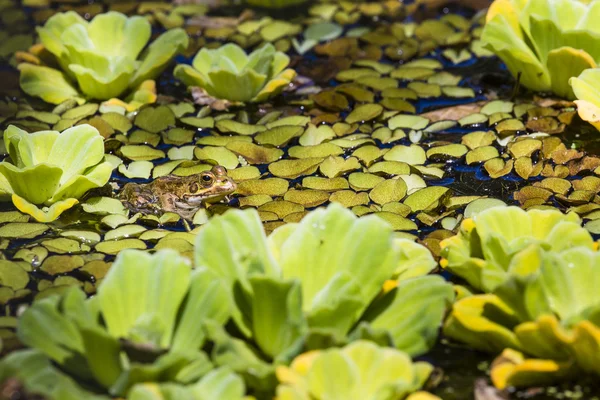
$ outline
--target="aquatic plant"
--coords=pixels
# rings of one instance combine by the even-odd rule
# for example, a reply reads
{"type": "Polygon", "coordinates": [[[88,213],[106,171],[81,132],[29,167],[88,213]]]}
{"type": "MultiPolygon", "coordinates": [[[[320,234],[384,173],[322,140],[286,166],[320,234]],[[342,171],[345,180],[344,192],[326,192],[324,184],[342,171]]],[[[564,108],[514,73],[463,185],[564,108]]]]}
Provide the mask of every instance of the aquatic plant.
{"type": "Polygon", "coordinates": [[[600,300],[597,295],[597,288],[600,283],[600,253],[585,247],[573,247],[560,252],[543,250],[539,253],[540,261],[538,268],[516,268],[511,270],[503,283],[496,287],[493,293],[465,297],[456,302],[449,317],[444,326],[444,332],[449,337],[468,344],[477,349],[493,353],[504,351],[493,365],[491,374],[494,384],[499,388],[545,384],[583,372],[600,375],[600,300]],[[535,359],[526,359],[527,354],[535,359]]]}
{"type": "Polygon", "coordinates": [[[209,270],[192,271],[189,260],[172,250],[162,250],[153,255],[135,250],[124,250],[120,254],[99,287],[95,297],[86,300],[86,294],[77,287],[71,287],[60,296],[56,295],[35,301],[19,318],[17,333],[21,342],[43,354],[59,366],[61,370],[77,381],[87,382],[113,396],[125,396],[134,384],[144,382],[170,382],[185,385],[193,384],[211,369],[212,365],[205,353],[200,350],[206,338],[202,323],[209,320],[222,325],[229,317],[229,306],[227,293],[209,270]]]}
{"type": "MultiPolygon", "coordinates": [[[[424,269],[420,263],[412,265],[420,271],[412,274],[403,265],[408,259],[399,255],[405,242],[393,240],[391,227],[377,216],[357,218],[352,212],[336,203],[325,209],[319,209],[310,213],[299,223],[288,224],[277,229],[266,239],[257,213],[253,210],[235,210],[214,218],[200,231],[196,241],[195,256],[197,267],[212,270],[229,290],[233,307],[232,316],[241,334],[256,344],[256,348],[247,341],[240,340],[217,328],[212,329],[211,338],[216,344],[215,362],[229,365],[245,377],[248,384],[260,390],[268,390],[273,384],[273,364],[285,363],[304,349],[314,349],[359,339],[369,339],[404,351],[411,355],[423,354],[435,343],[438,328],[447,306],[453,299],[452,287],[439,276],[417,276],[427,274],[436,264],[423,257],[424,269]]],[[[417,254],[412,247],[405,254],[417,254]]]]}
{"type": "Polygon", "coordinates": [[[563,251],[578,246],[593,249],[595,244],[589,232],[581,226],[581,219],[574,213],[564,214],[557,210],[533,210],[525,211],[518,207],[495,207],[484,211],[462,222],[458,234],[441,242],[442,252],[441,266],[464,279],[475,289],[485,292],[491,292],[514,272],[532,272],[539,268],[541,261],[541,253],[546,250],[563,251]]]}
{"type": "Polygon", "coordinates": [[[44,131],[29,133],[11,125],[4,131],[4,141],[11,160],[0,162],[0,195],[5,198],[9,197],[19,210],[32,216],[40,222],[49,222],[58,218],[60,214],[77,203],[79,198],[91,189],[104,186],[111,176],[113,165],[105,161],[103,138],[95,127],[84,123],[61,132],[55,131],[44,131]]]}
{"type": "Polygon", "coordinates": [[[295,358],[289,367],[281,366],[277,368],[277,376],[281,384],[278,386],[276,400],[340,400],[352,398],[363,399],[395,400],[408,398],[412,400],[423,399],[433,400],[438,398],[425,394],[410,394],[420,389],[428,378],[433,369],[430,364],[423,362],[412,362],[409,356],[403,352],[392,348],[382,348],[371,342],[359,340],[340,349],[318,350],[305,353],[295,358]]]}
{"type": "Polygon", "coordinates": [[[577,110],[580,117],[591,124],[597,129],[600,130],[600,69],[598,68],[584,70],[578,77],[574,77],[569,80],[577,100],[574,101],[577,105],[577,110]]]}
{"type": "Polygon", "coordinates": [[[578,76],[584,69],[595,68],[600,60],[600,51],[597,45],[600,35],[600,28],[597,23],[600,13],[600,2],[587,3],[578,1],[568,0],[495,0],[489,9],[482,37],[488,48],[495,52],[506,64],[511,73],[525,86],[536,91],[551,91],[562,97],[573,99],[575,94],[569,85],[569,78],[578,76]]]}
{"type": "Polygon", "coordinates": [[[185,386],[169,383],[164,384],[148,383],[144,383],[135,385],[130,392],[127,398],[129,400],[211,400],[216,399],[239,400],[256,400],[250,396],[245,396],[246,389],[242,379],[227,367],[221,367],[209,372],[197,382],[191,385],[185,386]]]}
{"type": "MultiPolygon", "coordinates": [[[[48,103],[58,104],[68,99],[75,98],[81,103],[87,99],[105,100],[122,96],[127,91],[135,91],[145,81],[155,79],[166,67],[172,58],[188,46],[188,37],[185,31],[179,28],[169,30],[154,41],[142,52],[151,37],[151,26],[145,17],[136,16],[128,18],[123,14],[113,11],[95,16],[90,23],[73,11],[53,15],[43,27],[37,27],[41,42],[46,50],[53,55],[56,66],[62,70],[56,69],[51,65],[38,65],[23,63],[19,65],[21,87],[27,94],[39,97],[48,103]]],[[[154,101],[151,95],[146,101],[154,101]]]]}
{"type": "Polygon", "coordinates": [[[180,64],[174,69],[174,75],[188,86],[200,87],[213,97],[238,102],[262,102],[270,97],[278,94],[289,84],[296,74],[293,69],[286,69],[290,59],[285,53],[276,51],[274,46],[268,43],[248,55],[242,48],[232,43],[229,43],[216,49],[201,49],[195,57],[191,66],[180,64]]]}

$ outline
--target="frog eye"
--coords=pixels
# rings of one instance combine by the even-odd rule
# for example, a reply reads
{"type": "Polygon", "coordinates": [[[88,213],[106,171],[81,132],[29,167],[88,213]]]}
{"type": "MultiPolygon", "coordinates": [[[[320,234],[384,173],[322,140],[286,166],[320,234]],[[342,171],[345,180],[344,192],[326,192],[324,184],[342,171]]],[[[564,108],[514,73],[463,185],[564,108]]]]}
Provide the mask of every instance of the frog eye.
{"type": "Polygon", "coordinates": [[[198,183],[192,183],[189,187],[189,192],[192,193],[196,193],[198,191],[199,187],[198,183]]]}
{"type": "Polygon", "coordinates": [[[201,178],[201,181],[202,185],[206,187],[211,185],[214,181],[214,178],[212,174],[202,174],[200,180],[201,178]]]}

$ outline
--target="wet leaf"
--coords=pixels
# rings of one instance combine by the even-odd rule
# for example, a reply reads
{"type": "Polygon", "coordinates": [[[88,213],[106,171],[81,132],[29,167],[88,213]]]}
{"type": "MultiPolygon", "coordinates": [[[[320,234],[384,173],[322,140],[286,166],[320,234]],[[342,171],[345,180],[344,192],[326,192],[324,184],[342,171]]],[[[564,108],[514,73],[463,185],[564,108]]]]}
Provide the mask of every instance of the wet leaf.
{"type": "Polygon", "coordinates": [[[363,191],[372,189],[380,183],[384,181],[384,178],[373,174],[360,172],[356,172],[348,175],[348,181],[352,189],[359,191],[363,191]]]}
{"type": "Polygon", "coordinates": [[[152,133],[157,133],[175,125],[175,116],[169,107],[165,106],[160,106],[156,107],[145,107],[138,113],[133,123],[138,127],[152,133]]]}
{"type": "Polygon", "coordinates": [[[282,196],[287,192],[289,185],[287,180],[279,178],[266,178],[268,179],[256,180],[249,180],[241,182],[238,185],[237,193],[241,195],[255,195],[260,194],[272,196],[282,196]]]}
{"type": "Polygon", "coordinates": [[[407,190],[407,186],[405,182],[401,179],[388,179],[379,183],[373,188],[369,194],[369,196],[375,203],[380,204],[384,204],[392,202],[397,202],[403,199],[406,194],[407,190]]]}
{"type": "Polygon", "coordinates": [[[44,260],[40,268],[43,271],[51,275],[55,275],[64,273],[69,272],[81,267],[85,264],[83,257],[79,256],[56,255],[48,257],[44,260]]]}
{"type": "Polygon", "coordinates": [[[256,125],[248,124],[228,119],[223,119],[225,120],[220,120],[215,123],[216,128],[223,133],[228,133],[233,132],[242,135],[253,135],[259,132],[264,132],[267,128],[262,125],[256,125]]]}
{"type": "Polygon", "coordinates": [[[11,222],[4,225],[0,226],[0,238],[21,238],[23,239],[34,238],[46,232],[49,228],[47,225],[38,223],[29,223],[15,222],[11,222]]]}
{"type": "Polygon", "coordinates": [[[428,210],[436,207],[439,203],[441,199],[444,195],[449,194],[449,189],[444,187],[436,187],[435,186],[421,189],[412,194],[408,196],[404,202],[404,204],[410,207],[413,212],[428,210]]]}
{"type": "Polygon", "coordinates": [[[365,104],[357,107],[346,117],[346,122],[350,124],[358,122],[363,123],[369,121],[378,117],[383,111],[383,107],[377,104],[365,104]]]}
{"type": "Polygon", "coordinates": [[[236,168],[239,164],[238,157],[230,150],[226,148],[222,147],[205,146],[203,147],[195,147],[193,153],[195,158],[202,161],[207,160],[205,161],[213,160],[219,165],[223,166],[228,170],[236,168]]]}
{"type": "Polygon", "coordinates": [[[0,285],[6,287],[16,290],[24,289],[29,281],[29,277],[27,273],[21,266],[19,262],[15,262],[6,260],[0,260],[0,285]]]}
{"type": "Polygon", "coordinates": [[[423,129],[429,124],[429,120],[426,118],[418,116],[406,115],[399,115],[389,119],[388,124],[389,128],[393,130],[399,128],[405,128],[418,130],[423,129]]]}
{"type": "Polygon", "coordinates": [[[384,160],[389,161],[398,161],[406,163],[410,165],[421,165],[425,163],[426,159],[426,154],[424,150],[420,146],[416,145],[405,146],[403,145],[397,145],[384,155],[384,160]]]}
{"type": "Polygon", "coordinates": [[[262,145],[266,144],[278,147],[285,146],[291,140],[296,137],[300,136],[304,131],[303,127],[297,126],[280,126],[261,132],[255,136],[255,140],[258,144],[262,145]]]}
{"type": "Polygon", "coordinates": [[[149,161],[158,159],[166,157],[163,151],[144,145],[125,145],[120,148],[120,153],[126,158],[135,161],[149,161]]]}
{"type": "Polygon", "coordinates": [[[146,161],[135,161],[130,163],[126,166],[122,164],[118,166],[118,171],[122,174],[129,178],[139,178],[148,179],[154,166],[152,162],[146,161]]]}
{"type": "Polygon", "coordinates": [[[236,154],[242,157],[251,164],[269,164],[279,159],[284,153],[281,149],[269,148],[245,142],[237,141],[233,141],[227,144],[226,148],[236,154]]]}
{"type": "Polygon", "coordinates": [[[275,176],[290,179],[294,179],[303,175],[310,175],[314,173],[324,158],[302,158],[304,159],[292,160],[281,160],[270,164],[268,168],[271,173],[275,176]]]}
{"type": "Polygon", "coordinates": [[[142,241],[138,239],[121,239],[123,240],[110,241],[106,241],[98,243],[95,247],[96,251],[103,253],[110,254],[116,254],[125,249],[139,249],[141,250],[146,249],[146,244],[142,241]]]}

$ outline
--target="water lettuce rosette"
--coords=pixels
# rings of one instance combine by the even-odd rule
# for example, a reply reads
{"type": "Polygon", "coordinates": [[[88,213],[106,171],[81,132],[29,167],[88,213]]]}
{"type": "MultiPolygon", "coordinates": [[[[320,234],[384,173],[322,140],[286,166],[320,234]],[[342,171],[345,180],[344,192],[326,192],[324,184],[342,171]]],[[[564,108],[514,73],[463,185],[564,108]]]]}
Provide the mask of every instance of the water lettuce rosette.
{"type": "Polygon", "coordinates": [[[514,270],[507,279],[491,293],[465,297],[454,304],[453,309],[444,326],[444,333],[449,337],[468,344],[477,349],[495,354],[502,353],[492,366],[491,376],[495,385],[502,389],[509,386],[530,386],[547,384],[582,373],[600,374],[600,300],[597,295],[597,288],[600,283],[600,253],[584,247],[575,247],[562,252],[542,251],[541,264],[536,271],[514,270]]]}
{"type": "Polygon", "coordinates": [[[385,221],[375,216],[358,218],[349,210],[338,204],[332,204],[326,209],[319,209],[310,213],[299,223],[291,223],[278,228],[266,239],[258,213],[254,210],[233,210],[212,219],[199,233],[196,240],[195,258],[198,268],[210,269],[229,291],[232,306],[232,318],[239,335],[234,336],[214,326],[209,335],[215,344],[215,363],[230,366],[245,378],[249,386],[258,391],[271,391],[275,384],[275,366],[290,362],[292,358],[304,351],[345,344],[356,340],[365,339],[404,351],[411,356],[423,354],[435,344],[439,327],[448,306],[453,300],[452,286],[438,276],[426,275],[435,266],[430,254],[426,257],[419,250],[393,238],[393,231],[385,221]],[[408,255],[415,255],[414,261],[408,255]]]}
{"type": "Polygon", "coordinates": [[[581,226],[581,221],[578,215],[574,213],[564,214],[557,210],[534,210],[525,211],[518,207],[497,207],[486,210],[462,222],[458,234],[441,242],[442,251],[440,265],[444,268],[466,280],[469,285],[479,291],[492,292],[512,271],[533,270],[539,268],[542,250],[562,251],[577,246],[595,249],[596,245],[587,230],[581,226]]]}
{"type": "Polygon", "coordinates": [[[234,102],[261,102],[280,93],[294,78],[296,74],[293,69],[286,68],[290,61],[289,57],[284,53],[276,50],[272,44],[268,43],[248,55],[242,48],[231,42],[216,49],[201,49],[193,60],[192,66],[180,64],[174,69],[174,76],[190,87],[200,87],[213,97],[234,102]]]}
{"type": "Polygon", "coordinates": [[[517,207],[498,207],[486,210],[463,222],[457,235],[442,242],[442,258],[441,265],[467,281],[475,292],[483,290],[483,294],[466,294],[455,303],[444,325],[444,332],[449,338],[469,344],[473,348],[495,354],[503,353],[493,365],[491,377],[494,383],[499,388],[545,384],[569,377],[582,371],[600,374],[600,302],[596,289],[600,283],[600,257],[596,245],[588,231],[581,227],[581,220],[573,213],[563,214],[555,210],[522,210],[517,207]]]}
{"type": "Polygon", "coordinates": [[[495,52],[505,63],[512,74],[519,77],[521,83],[528,88],[536,91],[553,92],[562,97],[571,99],[575,97],[572,89],[569,84],[569,78],[578,76],[584,69],[595,68],[600,61],[600,48],[597,44],[600,39],[600,27],[597,22],[600,17],[600,1],[593,1],[588,4],[573,0],[495,0],[489,9],[482,37],[488,48],[495,52]]]}
{"type": "Polygon", "coordinates": [[[401,399],[420,400],[433,400],[438,398],[426,393],[414,393],[422,387],[434,368],[426,362],[412,362],[411,358],[403,352],[395,349],[379,347],[375,343],[359,340],[344,347],[325,350],[317,350],[305,353],[295,358],[289,367],[281,366],[277,368],[277,376],[280,383],[275,400],[342,400],[354,398],[361,399],[396,400],[401,399]]]}
{"type": "MultiPolygon", "coordinates": [[[[71,287],[59,295],[53,295],[36,301],[19,318],[17,332],[20,341],[31,349],[25,350],[52,362],[60,368],[60,375],[84,385],[75,389],[93,388],[96,392],[123,398],[139,383],[168,383],[193,389],[196,384],[203,386],[201,378],[213,369],[213,365],[201,349],[206,339],[202,323],[209,320],[222,325],[229,317],[229,305],[226,292],[209,270],[192,270],[190,261],[173,250],[163,249],[152,255],[138,250],[123,250],[118,256],[98,288],[96,296],[89,298],[78,286],[71,287]]],[[[17,355],[0,363],[0,370],[14,366],[18,361],[17,355]]],[[[242,380],[232,375],[234,383],[233,393],[244,392],[242,380]]],[[[56,400],[88,397],[77,397],[57,396],[56,400]]]]}
{"type": "Polygon", "coordinates": [[[14,205],[21,211],[32,216],[40,222],[49,222],[58,218],[62,212],[78,203],[78,199],[91,189],[105,186],[111,175],[114,166],[105,160],[103,139],[96,128],[88,124],[84,124],[67,129],[61,133],[57,131],[44,131],[29,133],[11,125],[4,131],[4,140],[10,158],[0,163],[0,196],[11,199],[14,205]]]}
{"type": "MultiPolygon", "coordinates": [[[[151,26],[146,18],[139,16],[128,17],[118,12],[113,11],[98,15],[89,22],[73,11],[59,13],[49,18],[45,25],[37,28],[40,40],[46,50],[54,56],[55,65],[37,65],[30,63],[19,64],[21,87],[27,94],[38,97],[49,103],[58,104],[68,99],[76,98],[80,103],[87,99],[106,100],[119,97],[127,92],[134,91],[146,81],[156,79],[174,57],[188,46],[188,37],[185,31],[179,28],[169,30],[157,38],[146,48],[151,36],[151,26]]],[[[147,102],[156,100],[151,96],[147,96],[147,102]]]]}

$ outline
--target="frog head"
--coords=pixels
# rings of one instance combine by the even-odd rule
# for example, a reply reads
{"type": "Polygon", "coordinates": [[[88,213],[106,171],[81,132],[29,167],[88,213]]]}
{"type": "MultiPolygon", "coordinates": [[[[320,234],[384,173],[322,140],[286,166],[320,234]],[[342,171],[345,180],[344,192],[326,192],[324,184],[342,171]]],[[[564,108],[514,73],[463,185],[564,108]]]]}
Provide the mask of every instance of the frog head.
{"type": "Polygon", "coordinates": [[[223,167],[218,165],[213,167],[210,171],[203,172],[197,175],[197,179],[190,180],[185,192],[181,197],[186,204],[191,207],[198,207],[203,203],[220,200],[225,196],[232,193],[237,189],[237,185],[231,178],[227,176],[227,170],[223,167]]]}

